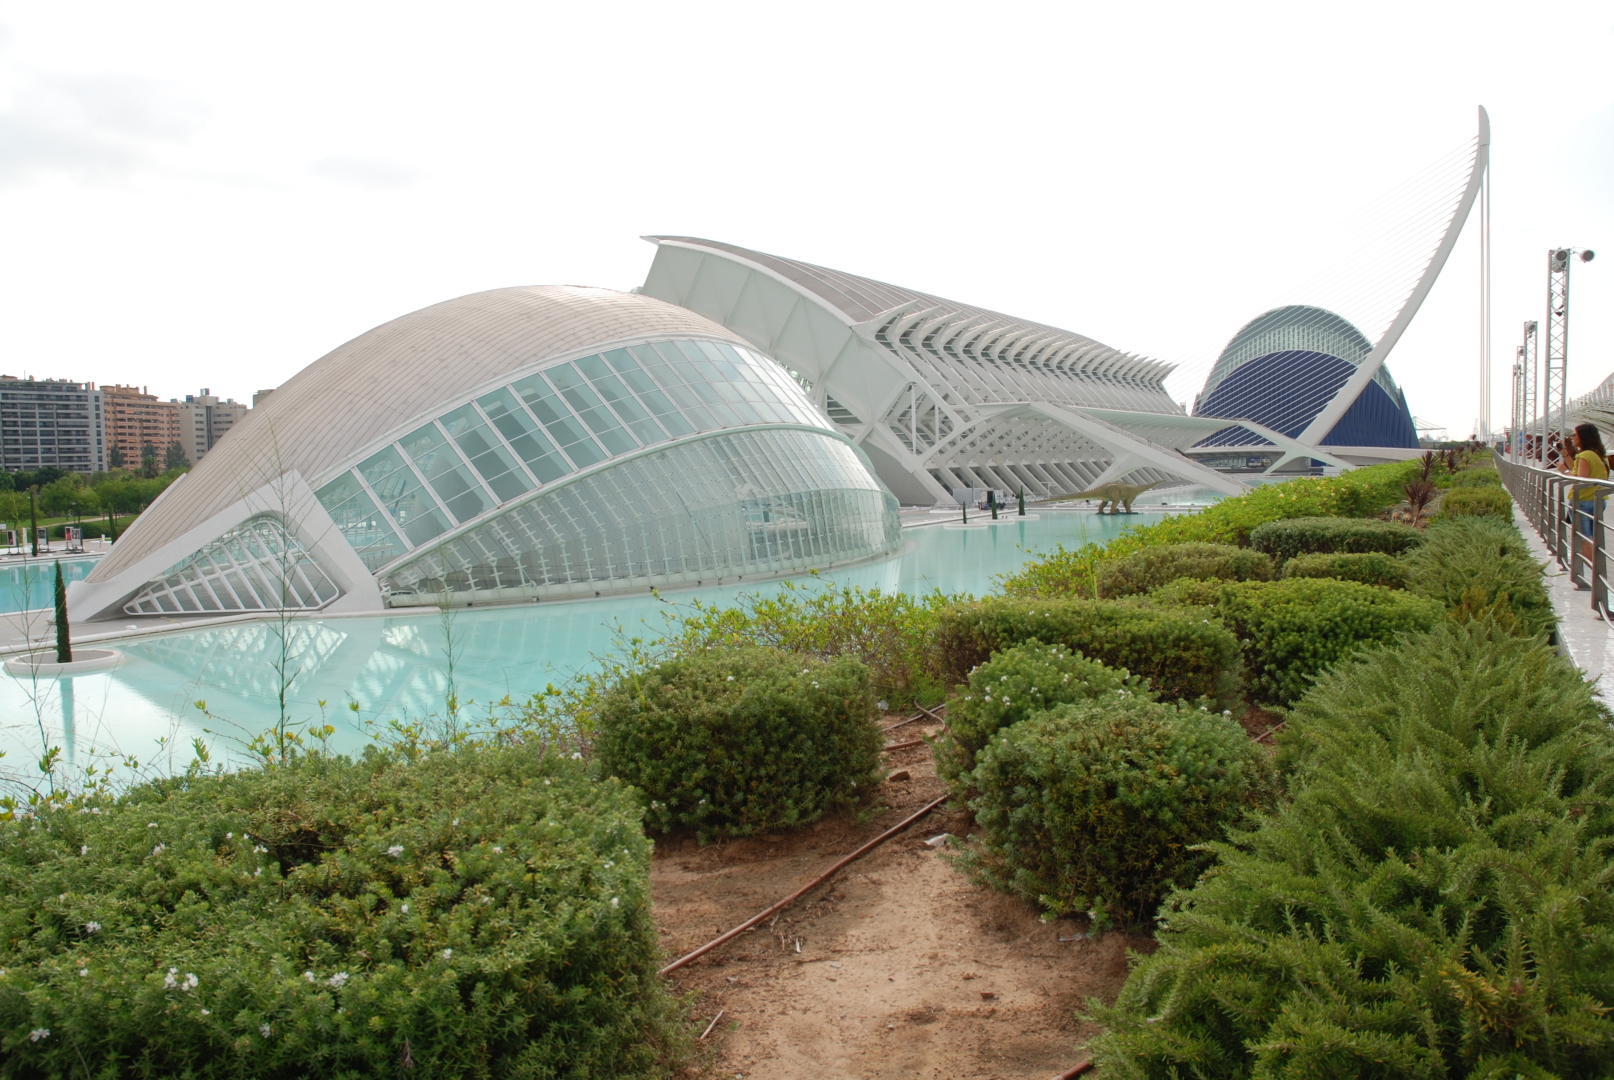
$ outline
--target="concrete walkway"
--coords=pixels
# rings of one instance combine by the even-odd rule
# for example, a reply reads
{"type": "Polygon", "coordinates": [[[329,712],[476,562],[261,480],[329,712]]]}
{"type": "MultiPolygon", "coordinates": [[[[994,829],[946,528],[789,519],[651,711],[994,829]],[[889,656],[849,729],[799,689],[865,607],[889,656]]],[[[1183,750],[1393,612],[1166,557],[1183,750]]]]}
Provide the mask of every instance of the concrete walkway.
{"type": "Polygon", "coordinates": [[[1545,563],[1546,584],[1558,621],[1559,651],[1573,661],[1589,681],[1595,682],[1599,699],[1614,706],[1614,697],[1609,694],[1614,688],[1614,630],[1591,606],[1589,592],[1576,590],[1570,579],[1568,571],[1559,566],[1547,545],[1515,502],[1514,520],[1536,559],[1545,563]],[[1609,682],[1601,681],[1605,674],[1611,675],[1609,682]]]}

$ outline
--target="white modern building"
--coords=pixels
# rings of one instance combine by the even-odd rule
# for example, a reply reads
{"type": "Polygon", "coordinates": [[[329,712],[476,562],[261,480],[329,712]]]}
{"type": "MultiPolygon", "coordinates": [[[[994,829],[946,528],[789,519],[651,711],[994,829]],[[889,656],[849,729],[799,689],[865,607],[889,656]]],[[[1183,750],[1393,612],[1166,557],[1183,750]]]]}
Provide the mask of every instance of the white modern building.
{"type": "Polygon", "coordinates": [[[798,572],[889,554],[900,544],[897,501],[876,478],[859,446],[817,409],[783,368],[734,333],[686,309],[647,296],[592,288],[555,286],[497,289],[433,305],[373,329],[317,360],[267,397],[141,516],[68,599],[75,620],[272,611],[378,611],[388,606],[550,600],[798,572]]]}
{"type": "MultiPolygon", "coordinates": [[[[1229,426],[1229,421],[1190,416],[1163,387],[1172,366],[1110,347],[1082,335],[842,272],[709,240],[659,235],[649,238],[658,248],[642,291],[720,323],[787,367],[845,435],[862,448],[887,486],[906,504],[927,505],[949,501],[957,488],[990,488],[1042,498],[1079,492],[1109,481],[1191,483],[1232,495],[1245,490],[1243,483],[1183,455],[1182,450],[1229,426]]],[[[1236,423],[1270,446],[1342,464],[1258,423],[1236,423]]]]}

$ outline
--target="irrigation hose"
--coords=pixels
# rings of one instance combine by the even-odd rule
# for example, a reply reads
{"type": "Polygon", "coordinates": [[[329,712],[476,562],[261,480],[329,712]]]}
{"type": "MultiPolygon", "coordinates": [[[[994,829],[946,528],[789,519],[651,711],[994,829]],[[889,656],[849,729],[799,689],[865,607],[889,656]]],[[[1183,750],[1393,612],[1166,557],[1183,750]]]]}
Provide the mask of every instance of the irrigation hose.
{"type": "Polygon", "coordinates": [[[841,859],[803,887],[727,932],[664,966],[658,974],[665,975],[675,971],[786,908],[804,895],[828,880],[842,869],[892,837],[897,835],[947,801],[950,796],[941,796],[918,811],[841,859]]]}

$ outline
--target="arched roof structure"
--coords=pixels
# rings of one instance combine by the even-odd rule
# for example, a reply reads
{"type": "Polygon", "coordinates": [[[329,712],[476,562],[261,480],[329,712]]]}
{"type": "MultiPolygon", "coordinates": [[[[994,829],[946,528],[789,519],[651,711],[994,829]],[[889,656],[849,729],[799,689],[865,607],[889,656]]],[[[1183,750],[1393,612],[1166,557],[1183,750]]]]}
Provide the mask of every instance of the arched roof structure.
{"type": "Polygon", "coordinates": [[[374,610],[385,604],[540,599],[826,566],[888,552],[897,542],[896,504],[857,451],[779,366],[733,333],[690,311],[641,295],[588,287],[542,286],[490,290],[433,305],[372,329],[317,360],[279,388],[145,512],[70,598],[77,618],[282,609],[374,610]]]}

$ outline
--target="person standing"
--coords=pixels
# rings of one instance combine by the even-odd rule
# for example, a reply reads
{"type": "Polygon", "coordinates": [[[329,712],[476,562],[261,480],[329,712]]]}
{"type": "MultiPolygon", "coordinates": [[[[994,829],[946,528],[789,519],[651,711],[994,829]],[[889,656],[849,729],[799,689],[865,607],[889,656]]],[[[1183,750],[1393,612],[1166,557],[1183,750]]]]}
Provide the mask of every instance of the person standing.
{"type": "MultiPolygon", "coordinates": [[[[1597,427],[1589,423],[1583,423],[1575,426],[1572,437],[1573,458],[1567,450],[1561,456],[1560,470],[1569,474],[1591,479],[1608,480],[1610,473],[1606,452],[1597,427]]],[[[1589,568],[1592,564],[1596,501],[1602,493],[1595,486],[1578,487],[1573,494],[1577,530],[1581,536],[1581,550],[1589,568]]]]}

